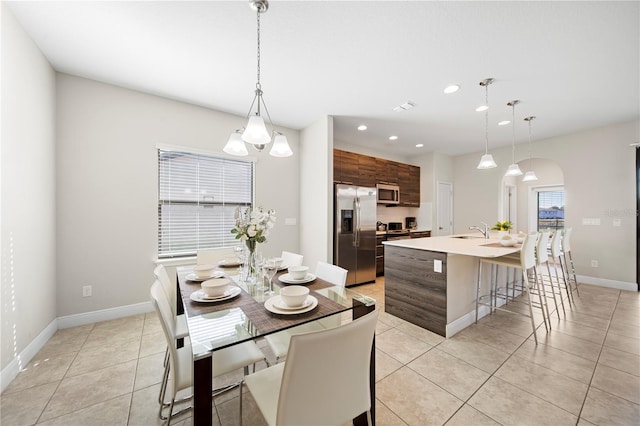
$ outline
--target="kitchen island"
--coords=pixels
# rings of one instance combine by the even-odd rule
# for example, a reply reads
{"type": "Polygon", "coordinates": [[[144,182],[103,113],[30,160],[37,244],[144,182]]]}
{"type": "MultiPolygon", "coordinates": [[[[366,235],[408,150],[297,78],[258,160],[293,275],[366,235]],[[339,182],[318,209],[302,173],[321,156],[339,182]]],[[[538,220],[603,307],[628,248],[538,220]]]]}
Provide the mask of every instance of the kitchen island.
{"type": "MultiPolygon", "coordinates": [[[[479,263],[482,258],[494,258],[518,252],[521,246],[509,247],[501,246],[497,237],[488,239],[475,235],[448,236],[388,241],[384,242],[385,308],[386,312],[443,336],[449,338],[475,321],[476,291],[479,263]]],[[[488,293],[490,275],[483,273],[481,293],[488,293]]]]}

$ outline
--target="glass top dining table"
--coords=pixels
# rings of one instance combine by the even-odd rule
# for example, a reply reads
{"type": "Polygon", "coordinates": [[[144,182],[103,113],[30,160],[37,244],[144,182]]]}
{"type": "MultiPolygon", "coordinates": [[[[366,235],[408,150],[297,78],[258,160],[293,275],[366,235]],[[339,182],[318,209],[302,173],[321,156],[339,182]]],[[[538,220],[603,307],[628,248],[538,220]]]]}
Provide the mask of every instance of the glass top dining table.
{"type": "MultiPolygon", "coordinates": [[[[201,282],[193,279],[193,266],[177,267],[177,297],[176,314],[186,314],[190,342],[194,363],[194,385],[193,418],[195,425],[212,425],[212,402],[211,398],[212,386],[212,353],[218,350],[284,330],[302,324],[342,314],[351,311],[351,318],[355,319],[375,310],[375,300],[363,295],[352,289],[336,286],[319,278],[304,284],[318,301],[318,305],[306,312],[295,314],[273,312],[265,307],[265,301],[279,294],[280,288],[288,284],[281,282],[279,278],[286,270],[280,272],[273,279],[274,294],[267,294],[257,285],[240,280],[237,267],[221,268],[225,273],[225,278],[229,278],[240,289],[233,291],[238,295],[217,301],[203,301],[196,292],[201,290],[201,282]]],[[[375,420],[375,363],[374,348],[372,348],[370,379],[371,401],[371,418],[375,420]]],[[[353,420],[355,425],[366,421],[366,415],[353,420]]]]}

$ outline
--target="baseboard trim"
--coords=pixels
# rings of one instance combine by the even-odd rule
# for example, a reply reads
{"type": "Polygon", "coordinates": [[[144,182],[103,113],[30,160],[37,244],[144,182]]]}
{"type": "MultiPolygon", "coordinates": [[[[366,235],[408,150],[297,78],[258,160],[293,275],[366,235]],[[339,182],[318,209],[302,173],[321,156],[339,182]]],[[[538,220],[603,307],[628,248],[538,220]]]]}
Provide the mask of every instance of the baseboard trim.
{"type": "Polygon", "coordinates": [[[638,287],[636,283],[605,279],[603,278],[585,276],[577,275],[577,277],[579,284],[586,284],[629,291],[638,291],[638,287]]]}
{"type": "Polygon", "coordinates": [[[57,319],[53,319],[36,337],[36,338],[32,340],[22,352],[13,358],[9,364],[4,368],[0,374],[0,380],[1,392],[3,392],[19,373],[33,358],[54,334],[58,329],[57,319]]]}
{"type": "Polygon", "coordinates": [[[130,316],[144,313],[153,312],[153,307],[150,301],[136,304],[65,316],[54,319],[35,339],[31,341],[23,351],[12,359],[8,365],[4,368],[0,374],[0,382],[2,393],[18,374],[33,358],[42,348],[55,333],[58,329],[62,329],[130,316]]]}
{"type": "Polygon", "coordinates": [[[104,321],[145,313],[152,312],[153,308],[151,302],[144,302],[140,303],[84,313],[65,316],[57,318],[58,328],[61,329],[84,325],[104,321]]]}

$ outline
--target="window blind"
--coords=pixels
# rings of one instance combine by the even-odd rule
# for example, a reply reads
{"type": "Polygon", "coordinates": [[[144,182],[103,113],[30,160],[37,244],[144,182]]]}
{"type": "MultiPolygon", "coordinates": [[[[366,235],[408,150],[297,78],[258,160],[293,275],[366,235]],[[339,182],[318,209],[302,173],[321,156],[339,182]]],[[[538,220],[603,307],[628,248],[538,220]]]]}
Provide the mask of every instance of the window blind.
{"type": "Polygon", "coordinates": [[[253,199],[254,163],[192,153],[158,149],[158,174],[159,178],[158,217],[158,257],[178,257],[195,255],[198,249],[220,247],[239,244],[230,230],[235,226],[234,214],[238,206],[252,206],[253,199]]]}
{"type": "Polygon", "coordinates": [[[538,191],[538,230],[545,229],[560,229],[564,228],[564,223],[565,193],[561,190],[553,190],[549,191],[538,191]]]}

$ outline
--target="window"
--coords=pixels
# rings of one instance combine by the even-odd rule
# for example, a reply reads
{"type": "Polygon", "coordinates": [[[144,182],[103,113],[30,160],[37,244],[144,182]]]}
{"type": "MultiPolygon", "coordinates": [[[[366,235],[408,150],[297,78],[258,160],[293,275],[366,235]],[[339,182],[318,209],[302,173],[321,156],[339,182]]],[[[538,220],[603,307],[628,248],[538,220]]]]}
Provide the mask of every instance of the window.
{"type": "Polygon", "coordinates": [[[552,189],[537,189],[537,228],[539,232],[542,229],[564,229],[565,195],[563,188],[554,188],[552,189]]]}
{"type": "Polygon", "coordinates": [[[254,163],[250,162],[178,151],[158,149],[159,196],[158,201],[158,255],[162,258],[188,256],[195,255],[200,248],[211,248],[239,244],[230,230],[236,225],[234,215],[237,207],[244,206],[251,207],[253,202],[254,170],[254,163]]]}

